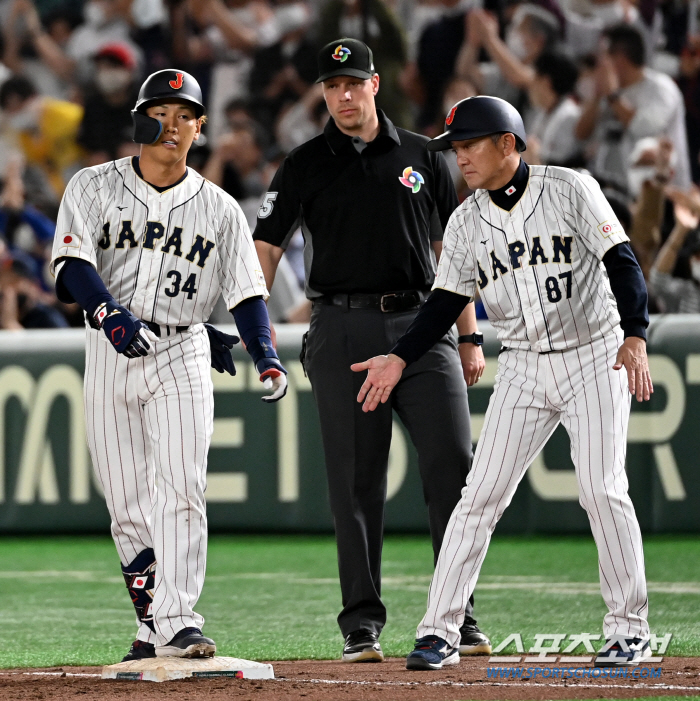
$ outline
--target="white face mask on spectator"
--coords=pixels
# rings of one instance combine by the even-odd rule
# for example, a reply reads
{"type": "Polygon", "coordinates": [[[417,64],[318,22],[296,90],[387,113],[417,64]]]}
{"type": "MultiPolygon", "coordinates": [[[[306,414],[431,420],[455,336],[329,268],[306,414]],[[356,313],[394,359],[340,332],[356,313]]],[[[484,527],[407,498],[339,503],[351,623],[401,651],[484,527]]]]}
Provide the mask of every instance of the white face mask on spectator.
{"type": "Polygon", "coordinates": [[[505,42],[508,48],[518,59],[523,60],[527,55],[527,50],[524,43],[521,31],[518,29],[510,29],[507,33],[505,42]]]}
{"type": "Polygon", "coordinates": [[[583,103],[593,100],[596,95],[596,81],[594,75],[587,75],[580,78],[577,82],[575,92],[583,103]]]}
{"type": "Polygon", "coordinates": [[[91,0],[84,5],[83,14],[86,24],[96,27],[100,27],[106,23],[107,19],[104,7],[100,1],[91,0]]]}
{"type": "Polygon", "coordinates": [[[690,258],[690,264],[691,274],[693,278],[696,282],[700,283],[700,260],[694,256],[690,258]]]}
{"type": "Polygon", "coordinates": [[[25,107],[19,112],[9,116],[8,118],[8,122],[11,128],[16,131],[29,131],[34,129],[38,126],[39,120],[39,112],[31,107],[25,107]]]}
{"type": "Polygon", "coordinates": [[[96,85],[101,93],[108,95],[113,94],[122,90],[128,86],[132,79],[131,72],[125,68],[113,67],[115,68],[102,68],[97,71],[95,78],[96,85]]]}
{"type": "Polygon", "coordinates": [[[648,180],[654,180],[656,173],[656,168],[653,166],[636,166],[630,168],[628,172],[628,186],[631,195],[636,199],[640,196],[642,189],[643,183],[648,180]]]}

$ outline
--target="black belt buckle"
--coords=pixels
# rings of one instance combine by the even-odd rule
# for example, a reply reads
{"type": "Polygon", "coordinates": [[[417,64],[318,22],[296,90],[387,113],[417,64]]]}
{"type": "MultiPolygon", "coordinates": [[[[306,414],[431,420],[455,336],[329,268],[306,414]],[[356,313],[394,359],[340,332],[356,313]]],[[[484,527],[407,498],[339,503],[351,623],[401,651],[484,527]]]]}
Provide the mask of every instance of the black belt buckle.
{"type": "Polygon", "coordinates": [[[401,295],[394,293],[389,293],[381,296],[380,301],[380,310],[385,313],[390,312],[396,311],[397,306],[396,302],[401,295]],[[389,299],[393,299],[392,308],[387,307],[386,300],[391,300],[389,299]]]}

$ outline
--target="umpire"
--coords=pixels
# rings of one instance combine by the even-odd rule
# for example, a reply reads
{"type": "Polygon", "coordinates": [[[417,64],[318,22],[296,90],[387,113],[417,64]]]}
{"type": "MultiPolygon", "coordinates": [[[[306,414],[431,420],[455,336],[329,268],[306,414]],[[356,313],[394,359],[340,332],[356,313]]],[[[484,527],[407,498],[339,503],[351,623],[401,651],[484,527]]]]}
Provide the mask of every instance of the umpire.
{"type": "MultiPolygon", "coordinates": [[[[392,428],[392,408],[400,416],[417,450],[425,500],[428,507],[434,557],[438,556],[446,526],[464,485],[472,456],[466,385],[477,382],[485,366],[472,303],[458,320],[460,346],[449,333],[406,373],[389,403],[366,415],[356,400],[363,379],[349,369],[351,364],[384,352],[406,331],[432,286],[444,228],[458,201],[443,157],[426,149],[427,138],[396,127],[374,103],[380,83],[369,47],[356,39],[343,38],[326,45],[318,54],[319,76],[330,117],[322,134],[292,151],[277,172],[259,210],[254,240],[269,290],[272,286],[277,265],[292,234],[301,225],[305,242],[306,292],[313,304],[310,329],[305,340],[305,364],[319,411],[331,505],[335,526],[343,607],[338,620],[345,642],[342,659],[349,662],[384,660],[378,639],[387,618],[381,595],[381,559],[388,462],[392,428]]],[[[460,654],[491,654],[490,640],[478,630],[470,601],[461,633],[460,654]]]]}

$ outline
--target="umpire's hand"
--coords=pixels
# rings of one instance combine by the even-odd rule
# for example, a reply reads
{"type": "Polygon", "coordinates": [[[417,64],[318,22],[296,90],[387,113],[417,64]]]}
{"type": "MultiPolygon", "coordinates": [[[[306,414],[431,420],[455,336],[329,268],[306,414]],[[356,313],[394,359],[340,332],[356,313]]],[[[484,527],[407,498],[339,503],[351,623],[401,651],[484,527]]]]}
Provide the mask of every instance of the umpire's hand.
{"type": "Polygon", "coordinates": [[[360,403],[364,401],[363,412],[373,411],[380,403],[386,403],[393,388],[399,381],[406,364],[400,357],[391,354],[387,356],[377,356],[361,363],[351,364],[351,370],[357,373],[368,369],[368,375],[360,390],[357,400],[360,403]]]}

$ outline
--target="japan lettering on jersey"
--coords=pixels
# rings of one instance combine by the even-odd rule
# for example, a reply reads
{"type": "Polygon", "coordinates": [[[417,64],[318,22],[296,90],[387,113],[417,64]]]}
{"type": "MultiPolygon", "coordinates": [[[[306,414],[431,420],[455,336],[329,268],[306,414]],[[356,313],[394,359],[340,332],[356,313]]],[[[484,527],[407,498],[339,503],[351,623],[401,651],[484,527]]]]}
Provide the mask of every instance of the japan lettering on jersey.
{"type": "Polygon", "coordinates": [[[495,206],[486,190],[479,190],[455,210],[447,226],[434,289],[439,288],[474,298],[477,289],[503,346],[542,352],[572,348],[599,338],[613,331],[620,319],[602,259],[611,247],[629,240],[594,178],[568,169],[548,166],[531,166],[527,189],[510,212],[495,206]]]}
{"type": "Polygon", "coordinates": [[[240,208],[233,198],[191,169],[183,181],[161,193],[140,178],[133,168],[131,157],[81,170],[69,183],[60,206],[52,256],[52,271],[58,258],[66,256],[84,259],[93,265],[116,300],[141,319],[164,325],[190,325],[207,321],[221,292],[229,310],[248,297],[268,295],[247,222],[240,208]]]}

